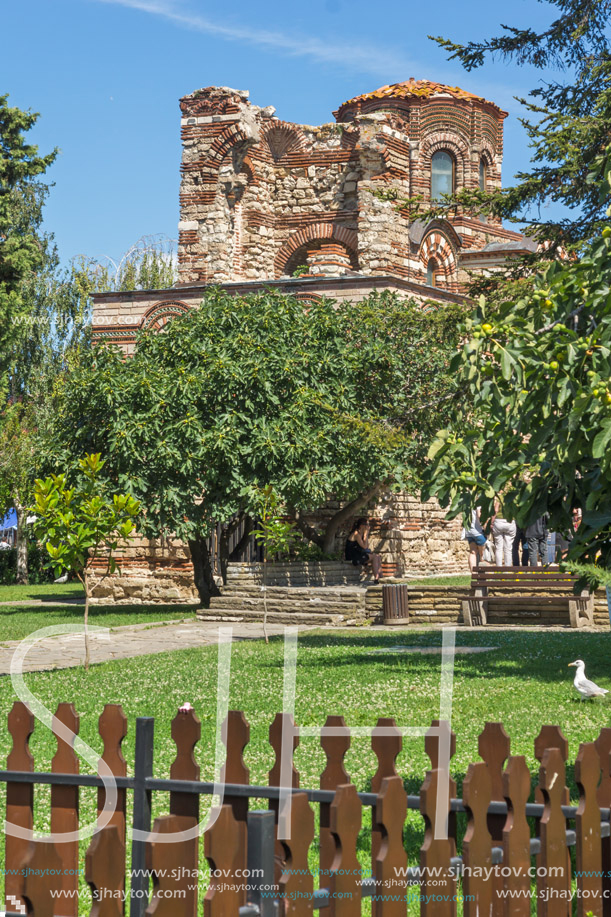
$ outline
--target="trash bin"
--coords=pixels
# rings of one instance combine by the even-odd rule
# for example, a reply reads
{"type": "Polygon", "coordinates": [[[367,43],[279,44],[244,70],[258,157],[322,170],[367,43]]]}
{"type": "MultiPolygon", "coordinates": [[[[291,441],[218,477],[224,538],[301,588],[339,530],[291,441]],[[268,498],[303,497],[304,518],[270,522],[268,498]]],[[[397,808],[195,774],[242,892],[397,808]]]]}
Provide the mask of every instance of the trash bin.
{"type": "Polygon", "coordinates": [[[383,623],[386,625],[405,625],[409,621],[408,598],[408,587],[404,584],[384,584],[382,590],[383,623]]]}

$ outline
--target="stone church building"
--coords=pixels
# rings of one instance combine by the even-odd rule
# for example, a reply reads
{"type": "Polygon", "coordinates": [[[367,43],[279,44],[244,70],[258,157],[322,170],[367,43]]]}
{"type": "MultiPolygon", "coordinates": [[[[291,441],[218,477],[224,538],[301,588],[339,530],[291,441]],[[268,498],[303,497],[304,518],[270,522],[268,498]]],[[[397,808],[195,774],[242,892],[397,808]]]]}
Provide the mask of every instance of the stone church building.
{"type": "MultiPolygon", "coordinates": [[[[141,328],[160,328],[173,317],[197,306],[207,285],[219,285],[239,295],[264,285],[294,294],[305,301],[322,296],[359,300],[374,290],[393,290],[408,298],[440,304],[462,301],[470,273],[493,271],[507,259],[533,249],[530,240],[503,227],[499,220],[478,218],[458,212],[451,220],[415,221],[392,201],[380,200],[374,191],[391,189],[399,199],[420,196],[427,203],[452,190],[500,188],[503,147],[503,122],[507,114],[492,102],[464,90],[413,78],[354,98],[340,105],[331,123],[315,126],[280,121],[273,108],[251,105],[246,92],[220,87],[203,88],[181,99],[182,155],[177,284],[171,289],[102,294],[94,297],[93,340],[113,342],[129,353],[141,328]]],[[[388,572],[415,572],[466,569],[465,550],[458,537],[459,524],[446,522],[438,507],[394,494],[373,510],[373,542],[377,541],[388,572]]],[[[142,545],[138,563],[156,567],[160,548],[150,551],[142,545]]],[[[184,573],[189,558],[183,556],[180,566],[184,573]]]]}

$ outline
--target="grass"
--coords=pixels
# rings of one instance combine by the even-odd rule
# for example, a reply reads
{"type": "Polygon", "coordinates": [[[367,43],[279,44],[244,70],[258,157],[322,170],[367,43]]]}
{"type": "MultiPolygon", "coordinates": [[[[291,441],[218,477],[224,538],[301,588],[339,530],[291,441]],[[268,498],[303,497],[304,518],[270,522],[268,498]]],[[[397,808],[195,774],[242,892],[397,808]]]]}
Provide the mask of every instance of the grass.
{"type": "MultiPolygon", "coordinates": [[[[569,741],[571,763],[576,757],[580,742],[593,741],[609,722],[609,702],[580,702],[572,686],[572,672],[566,665],[577,657],[586,660],[588,676],[603,686],[611,687],[607,674],[611,633],[457,632],[457,646],[491,646],[491,652],[455,656],[452,723],[458,746],[451,765],[460,792],[469,763],[478,760],[477,739],[487,721],[502,721],[511,739],[511,754],[524,754],[535,781],[538,768],[532,744],[543,724],[558,723],[569,741]]],[[[299,637],[295,718],[298,725],[321,726],[329,714],[342,714],[349,725],[373,726],[379,716],[393,716],[399,725],[428,727],[439,714],[440,655],[419,653],[399,654],[390,650],[398,644],[422,648],[441,644],[439,630],[367,634],[363,632],[308,632],[299,637]]],[[[155,716],[155,776],[167,777],[175,752],[169,727],[179,705],[189,699],[202,721],[202,738],[195,751],[204,781],[213,776],[216,716],[217,647],[206,647],[97,665],[87,674],[79,669],[25,675],[27,687],[52,711],[59,701],[72,701],[81,715],[81,735],[97,754],[102,750],[96,723],[105,702],[122,702],[130,724],[123,752],[133,773],[135,716],[155,716]]],[[[283,640],[274,637],[267,648],[261,641],[233,643],[229,708],[244,710],[252,736],[244,754],[252,783],[265,783],[274,758],[268,739],[269,724],[281,706],[283,686],[283,640]]],[[[409,793],[417,793],[429,765],[422,738],[406,738],[396,764],[409,793]]],[[[368,738],[354,738],[345,760],[346,769],[359,790],[368,790],[377,763],[368,738]]],[[[303,738],[294,756],[302,787],[316,787],[326,759],[317,738],[303,738]]],[[[48,769],[57,745],[48,730],[38,722],[30,744],[38,771],[48,769]]],[[[5,720],[15,697],[9,678],[0,679],[0,747],[11,748],[5,720]]],[[[405,832],[410,864],[416,864],[424,826],[418,813],[410,814],[405,832]]],[[[38,788],[37,828],[49,830],[48,788],[38,788]]],[[[81,791],[81,821],[94,817],[95,795],[90,789],[81,791]]],[[[370,850],[367,831],[360,840],[360,860],[366,865],[370,850]]],[[[167,795],[155,794],[155,814],[167,813],[167,795]]],[[[577,794],[571,766],[567,777],[573,802],[577,794]]],[[[316,865],[316,851],[313,845],[310,865],[316,865]]],[[[415,902],[409,909],[410,917],[418,913],[415,902]]],[[[82,898],[82,913],[89,913],[82,898]]]]}
{"type": "Polygon", "coordinates": [[[45,601],[52,600],[57,602],[72,601],[78,598],[84,598],[84,592],[81,583],[77,581],[64,584],[57,584],[51,583],[25,586],[19,585],[0,585],[0,602],[26,601],[32,599],[38,601],[45,601]]]}
{"type": "Polygon", "coordinates": [[[447,586],[469,586],[472,578],[468,575],[451,575],[449,576],[434,576],[410,579],[404,581],[409,585],[424,585],[447,586]]]}
{"type": "MultiPolygon", "coordinates": [[[[25,600],[44,601],[44,605],[0,605],[0,642],[20,640],[40,628],[55,625],[81,623],[83,619],[83,605],[79,604],[60,606],[52,603],[73,600],[82,596],[82,588],[79,583],[61,585],[50,584],[33,586],[0,586],[0,602],[19,602],[25,600]]],[[[196,612],[193,605],[143,605],[109,606],[93,605],[90,609],[90,623],[98,626],[113,627],[192,618],[196,612]]]]}

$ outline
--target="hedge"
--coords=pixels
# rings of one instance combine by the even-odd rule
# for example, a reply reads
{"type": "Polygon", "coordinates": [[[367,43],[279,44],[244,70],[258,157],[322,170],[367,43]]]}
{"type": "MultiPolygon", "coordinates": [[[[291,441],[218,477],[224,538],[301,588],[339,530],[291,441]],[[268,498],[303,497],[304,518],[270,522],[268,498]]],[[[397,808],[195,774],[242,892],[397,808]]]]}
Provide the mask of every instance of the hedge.
{"type": "MultiPolygon", "coordinates": [[[[28,561],[29,583],[34,585],[53,582],[55,578],[53,571],[45,568],[44,564],[48,561],[48,555],[36,544],[28,544],[28,561]]],[[[17,556],[16,547],[6,550],[0,550],[0,585],[12,585],[16,583],[17,556]]]]}

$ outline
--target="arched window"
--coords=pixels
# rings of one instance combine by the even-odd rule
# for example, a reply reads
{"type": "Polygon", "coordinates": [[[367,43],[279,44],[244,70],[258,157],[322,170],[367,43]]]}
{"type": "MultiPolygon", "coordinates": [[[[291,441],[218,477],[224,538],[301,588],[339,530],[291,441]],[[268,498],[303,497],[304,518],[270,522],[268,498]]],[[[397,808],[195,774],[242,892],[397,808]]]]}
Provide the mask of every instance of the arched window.
{"type": "Polygon", "coordinates": [[[435,259],[431,258],[427,264],[427,285],[433,287],[437,287],[438,265],[435,259]]]}
{"type": "Polygon", "coordinates": [[[433,154],[431,162],[431,200],[438,200],[442,194],[451,194],[454,190],[454,159],[447,151],[439,151],[433,154]]]}
{"type": "Polygon", "coordinates": [[[487,190],[487,179],[488,167],[485,159],[481,158],[479,165],[479,188],[482,192],[487,190]]]}

